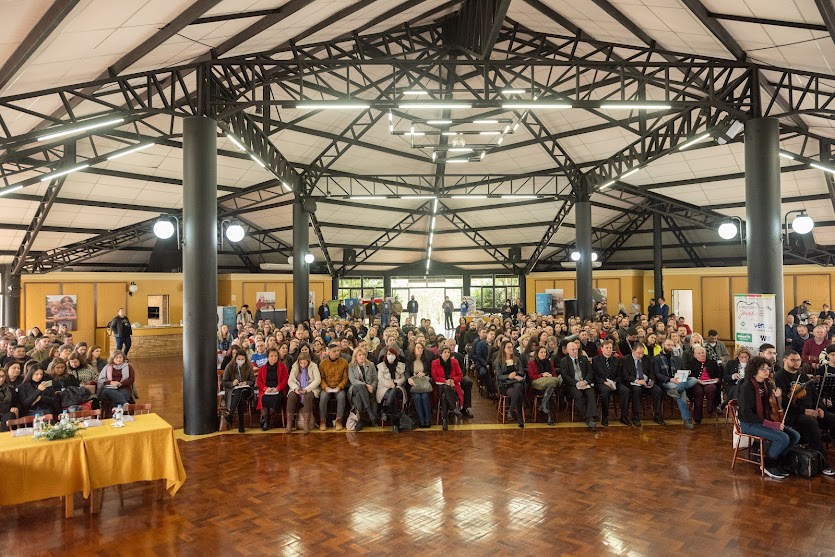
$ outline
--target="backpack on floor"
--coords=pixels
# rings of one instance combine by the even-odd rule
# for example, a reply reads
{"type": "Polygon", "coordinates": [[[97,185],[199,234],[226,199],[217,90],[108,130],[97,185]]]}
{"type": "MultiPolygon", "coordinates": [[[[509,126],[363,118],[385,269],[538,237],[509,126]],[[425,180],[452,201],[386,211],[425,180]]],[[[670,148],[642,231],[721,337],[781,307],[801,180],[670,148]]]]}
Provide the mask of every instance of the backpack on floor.
{"type": "Polygon", "coordinates": [[[788,451],[786,458],[786,466],[791,474],[800,476],[804,478],[809,479],[821,473],[821,471],[827,467],[826,460],[823,454],[819,451],[795,447],[788,451]]]}

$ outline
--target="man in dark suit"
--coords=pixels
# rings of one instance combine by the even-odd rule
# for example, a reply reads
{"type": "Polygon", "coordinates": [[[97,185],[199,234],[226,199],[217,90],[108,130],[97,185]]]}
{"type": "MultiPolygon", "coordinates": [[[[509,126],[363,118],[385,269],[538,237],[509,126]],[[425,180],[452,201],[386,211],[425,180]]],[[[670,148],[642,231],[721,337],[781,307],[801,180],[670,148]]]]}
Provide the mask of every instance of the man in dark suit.
{"type": "Polygon", "coordinates": [[[578,412],[582,417],[585,423],[592,431],[596,431],[595,419],[596,415],[596,400],[593,386],[594,378],[589,360],[584,356],[579,356],[579,345],[575,342],[569,342],[566,348],[566,357],[560,361],[560,371],[563,381],[574,401],[578,412]]]}
{"type": "MultiPolygon", "coordinates": [[[[640,427],[641,394],[648,395],[652,398],[654,421],[661,425],[666,425],[661,415],[661,400],[662,390],[656,383],[650,358],[644,354],[645,348],[641,342],[635,342],[630,354],[623,357],[622,382],[629,390],[631,395],[633,416],[632,424],[640,427]]],[[[622,417],[626,415],[627,404],[623,401],[622,408],[622,417]]]]}
{"type": "Polygon", "coordinates": [[[591,360],[595,386],[601,399],[602,417],[602,426],[608,426],[608,414],[609,398],[612,393],[617,392],[620,398],[622,409],[620,421],[626,425],[631,424],[625,417],[628,404],[629,390],[621,383],[621,360],[614,356],[614,342],[608,339],[601,342],[600,353],[591,360]]]}

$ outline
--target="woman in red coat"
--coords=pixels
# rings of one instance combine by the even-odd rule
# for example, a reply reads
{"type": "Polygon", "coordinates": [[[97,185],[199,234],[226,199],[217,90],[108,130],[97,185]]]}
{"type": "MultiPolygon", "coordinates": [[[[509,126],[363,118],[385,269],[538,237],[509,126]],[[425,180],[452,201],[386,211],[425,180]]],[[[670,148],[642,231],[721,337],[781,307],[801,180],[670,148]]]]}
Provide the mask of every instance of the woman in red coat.
{"type": "Polygon", "coordinates": [[[439,358],[433,360],[431,371],[433,381],[440,387],[438,392],[441,403],[441,411],[443,418],[443,431],[448,430],[448,412],[451,408],[458,419],[462,416],[459,407],[463,406],[463,391],[460,384],[463,377],[458,361],[451,357],[450,347],[444,344],[440,351],[439,358]]]}
{"type": "Polygon", "coordinates": [[[286,401],[289,375],[287,368],[279,359],[279,351],[275,348],[270,348],[267,353],[267,362],[259,368],[256,384],[258,388],[257,408],[261,413],[260,425],[262,430],[266,431],[269,427],[271,417],[282,409],[286,401]]]}

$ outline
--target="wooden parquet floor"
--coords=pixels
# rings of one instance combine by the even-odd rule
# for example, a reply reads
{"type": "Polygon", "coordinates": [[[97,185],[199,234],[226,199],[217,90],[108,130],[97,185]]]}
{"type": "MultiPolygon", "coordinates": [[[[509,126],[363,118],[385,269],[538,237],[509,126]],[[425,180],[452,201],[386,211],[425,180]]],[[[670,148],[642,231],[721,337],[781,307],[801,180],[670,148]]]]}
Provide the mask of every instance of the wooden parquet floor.
{"type": "MultiPolygon", "coordinates": [[[[581,428],[543,428],[442,431],[337,433],[301,435],[232,433],[179,443],[189,478],[176,497],[153,502],[151,485],[139,484],[125,488],[123,507],[115,489],[106,490],[101,513],[92,517],[78,498],[75,519],[64,520],[58,499],[4,509],[0,529],[0,556],[64,555],[302,555],[307,556],[418,555],[422,556],[681,555],[835,555],[835,478],[762,480],[754,466],[741,463],[731,472],[730,426],[720,422],[686,433],[681,426],[601,429],[596,435],[581,428]]],[[[171,411],[158,406],[162,416],[176,424],[171,411]]],[[[495,419],[484,402],[484,422],[495,419]]]]}

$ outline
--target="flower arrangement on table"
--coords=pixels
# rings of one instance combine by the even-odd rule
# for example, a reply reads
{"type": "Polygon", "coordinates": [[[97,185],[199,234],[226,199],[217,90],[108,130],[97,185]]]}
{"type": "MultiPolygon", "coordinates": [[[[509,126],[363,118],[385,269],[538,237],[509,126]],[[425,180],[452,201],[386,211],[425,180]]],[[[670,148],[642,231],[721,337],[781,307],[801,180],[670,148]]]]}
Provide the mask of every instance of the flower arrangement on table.
{"type": "Polygon", "coordinates": [[[54,425],[47,425],[43,431],[41,438],[48,440],[57,440],[68,439],[74,437],[77,431],[83,428],[83,423],[79,420],[71,420],[65,423],[59,422],[54,425]]]}

